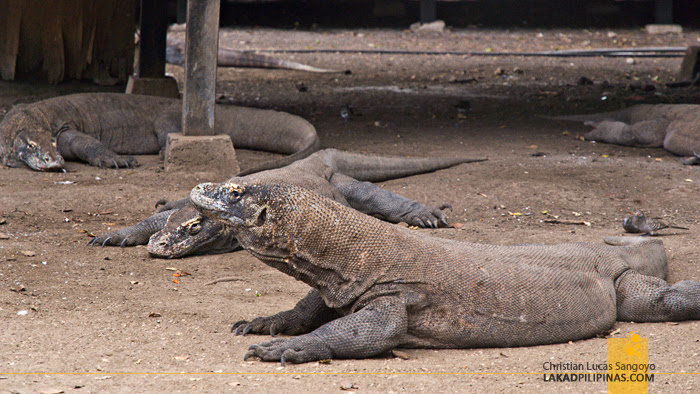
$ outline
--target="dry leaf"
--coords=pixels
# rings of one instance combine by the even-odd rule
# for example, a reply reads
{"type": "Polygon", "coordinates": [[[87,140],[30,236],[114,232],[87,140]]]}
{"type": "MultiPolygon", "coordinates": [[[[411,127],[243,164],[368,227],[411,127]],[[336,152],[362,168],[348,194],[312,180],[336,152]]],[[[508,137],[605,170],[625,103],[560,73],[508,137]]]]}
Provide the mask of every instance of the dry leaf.
{"type": "Polygon", "coordinates": [[[113,222],[103,222],[102,224],[106,226],[114,226],[117,224],[113,222]]]}
{"type": "Polygon", "coordinates": [[[166,267],[165,269],[169,271],[177,271],[178,269],[174,267],[166,267]]]}
{"type": "Polygon", "coordinates": [[[31,257],[36,256],[36,253],[33,251],[21,251],[21,254],[25,255],[23,256],[31,257]]]}
{"type": "Polygon", "coordinates": [[[181,361],[185,361],[189,359],[189,357],[187,356],[174,356],[175,360],[181,361]]]}
{"type": "Polygon", "coordinates": [[[154,318],[161,317],[161,314],[160,313],[156,313],[154,312],[155,313],[151,313],[147,316],[150,317],[154,318]]]}
{"type": "Polygon", "coordinates": [[[6,234],[0,234],[0,239],[10,239],[10,236],[6,234]]]}
{"type": "Polygon", "coordinates": [[[510,212],[509,210],[508,214],[512,216],[522,216],[522,213],[518,212],[510,212]]]}
{"type": "Polygon", "coordinates": [[[4,224],[6,223],[6,219],[4,218],[0,218],[0,225],[4,224]]]}
{"type": "Polygon", "coordinates": [[[226,383],[230,386],[237,387],[235,386],[239,386],[241,385],[240,382],[236,381],[234,381],[226,383]]]}
{"type": "Polygon", "coordinates": [[[538,146],[533,144],[533,145],[528,146],[525,148],[530,149],[537,149],[538,147],[538,146]]]}
{"type": "Polygon", "coordinates": [[[176,284],[180,284],[179,280],[175,279],[173,279],[173,282],[176,284]]]}
{"type": "Polygon", "coordinates": [[[485,198],[489,198],[488,197],[486,194],[482,193],[476,193],[479,195],[485,198]]]}
{"type": "Polygon", "coordinates": [[[465,226],[463,225],[465,224],[461,223],[458,222],[453,225],[453,228],[457,229],[461,229],[465,226]]]}
{"type": "Polygon", "coordinates": [[[358,386],[351,382],[341,382],[340,386],[341,390],[349,391],[354,390],[358,390],[359,388],[358,386]]]}
{"type": "Polygon", "coordinates": [[[402,351],[394,349],[391,352],[393,356],[404,360],[409,360],[410,358],[410,356],[406,353],[402,351]]]}
{"type": "Polygon", "coordinates": [[[683,181],[687,182],[691,182],[689,183],[695,182],[691,179],[686,179],[683,181]]]}

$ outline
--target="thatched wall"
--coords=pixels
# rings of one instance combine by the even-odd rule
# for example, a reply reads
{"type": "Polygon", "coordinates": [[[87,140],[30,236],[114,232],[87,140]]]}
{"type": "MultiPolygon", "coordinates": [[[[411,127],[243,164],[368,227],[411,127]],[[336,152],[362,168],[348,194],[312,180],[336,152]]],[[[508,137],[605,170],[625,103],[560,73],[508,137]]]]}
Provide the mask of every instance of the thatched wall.
{"type": "Polygon", "coordinates": [[[137,0],[0,0],[0,75],[4,80],[25,79],[38,79],[54,83],[70,79],[90,79],[101,84],[112,84],[126,81],[133,70],[134,37],[137,21],[137,0]]]}

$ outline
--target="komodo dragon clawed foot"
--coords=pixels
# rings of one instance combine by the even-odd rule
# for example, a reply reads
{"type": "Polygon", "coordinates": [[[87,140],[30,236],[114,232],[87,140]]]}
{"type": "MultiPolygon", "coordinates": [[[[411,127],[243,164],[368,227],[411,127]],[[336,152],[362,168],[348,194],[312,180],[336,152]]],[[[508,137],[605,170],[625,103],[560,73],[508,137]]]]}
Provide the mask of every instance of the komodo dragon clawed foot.
{"type": "Polygon", "coordinates": [[[290,335],[298,335],[308,333],[326,323],[341,316],[331,308],[327,307],[323,299],[318,291],[314,289],[309,292],[302,300],[300,300],[292,310],[284,311],[268,317],[258,317],[249,322],[245,320],[238,321],[232,325],[231,330],[235,335],[260,334],[264,335],[268,334],[274,336],[279,334],[290,335]]]}
{"type": "Polygon", "coordinates": [[[444,204],[437,208],[417,203],[412,208],[412,210],[400,216],[400,221],[404,222],[412,226],[416,226],[424,228],[438,228],[441,224],[448,227],[447,217],[442,210],[447,209],[452,210],[452,206],[449,204],[444,204]]]}
{"type": "Polygon", "coordinates": [[[293,363],[303,363],[312,361],[329,359],[333,358],[333,352],[318,339],[308,334],[303,336],[287,339],[276,338],[270,341],[250,346],[243,360],[247,360],[251,357],[256,357],[263,361],[279,361],[283,364],[290,362],[293,363]]]}
{"type": "Polygon", "coordinates": [[[100,154],[89,158],[88,163],[94,166],[101,168],[131,168],[136,167],[139,165],[137,160],[133,157],[124,155],[119,155],[110,151],[105,151],[100,154]]]}
{"type": "Polygon", "coordinates": [[[102,247],[109,246],[116,246],[127,247],[139,245],[143,244],[148,242],[148,238],[144,239],[146,240],[140,239],[129,232],[121,230],[120,231],[109,233],[94,237],[93,239],[88,242],[89,246],[101,245],[102,247]]]}

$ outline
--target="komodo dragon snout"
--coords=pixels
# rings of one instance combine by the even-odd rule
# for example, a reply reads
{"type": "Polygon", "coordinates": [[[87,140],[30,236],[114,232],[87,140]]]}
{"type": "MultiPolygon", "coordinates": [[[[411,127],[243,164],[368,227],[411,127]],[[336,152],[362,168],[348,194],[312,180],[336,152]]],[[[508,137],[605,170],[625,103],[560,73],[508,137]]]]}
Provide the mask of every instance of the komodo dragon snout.
{"type": "Polygon", "coordinates": [[[44,133],[34,133],[29,131],[23,130],[17,136],[14,141],[13,147],[16,157],[22,162],[32,169],[38,171],[58,171],[62,170],[65,164],[63,157],[59,154],[56,143],[56,139],[44,133]]]}
{"type": "Polygon", "coordinates": [[[240,248],[232,228],[200,214],[190,203],[174,212],[169,216],[164,227],[150,237],[148,244],[148,252],[152,257],[163,258],[179,258],[187,255],[227,253],[240,248]]]}
{"type": "Polygon", "coordinates": [[[258,205],[258,201],[265,201],[261,194],[267,193],[265,188],[254,186],[245,186],[234,183],[215,184],[211,183],[203,183],[192,189],[189,200],[206,216],[234,227],[249,227],[260,226],[266,221],[267,205],[258,205]]]}

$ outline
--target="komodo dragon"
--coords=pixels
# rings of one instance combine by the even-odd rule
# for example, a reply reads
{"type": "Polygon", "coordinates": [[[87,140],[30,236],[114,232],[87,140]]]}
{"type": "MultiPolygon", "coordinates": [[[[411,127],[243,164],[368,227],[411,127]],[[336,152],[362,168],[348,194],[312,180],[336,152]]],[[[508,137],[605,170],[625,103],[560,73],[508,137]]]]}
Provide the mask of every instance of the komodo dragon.
{"type": "MultiPolygon", "coordinates": [[[[57,97],[30,104],[15,105],[0,123],[0,159],[5,166],[16,167],[26,165],[38,171],[63,169],[65,159],[84,161],[94,166],[119,168],[137,165],[137,161],[129,155],[155,154],[165,147],[168,133],[181,131],[182,105],[180,100],[149,96],[113,93],[85,93],[57,97]]],[[[314,127],[302,118],[282,112],[225,105],[216,105],[215,132],[229,134],[235,147],[282,153],[291,155],[258,167],[251,171],[280,167],[307,156],[319,148],[319,140],[314,127]]]]}
{"type": "MultiPolygon", "coordinates": [[[[222,67],[239,67],[262,68],[274,68],[294,70],[318,73],[339,73],[344,71],[319,68],[291,61],[276,58],[266,55],[253,52],[241,51],[235,51],[223,48],[219,48],[217,56],[217,66],[222,67]]],[[[185,56],[184,52],[185,44],[185,40],[178,40],[170,37],[167,39],[166,56],[166,62],[169,63],[183,66],[185,62],[185,56]]]]}
{"type": "Polygon", "coordinates": [[[453,348],[525,346],[558,343],[592,337],[611,328],[616,320],[643,322],[700,319],[700,281],[682,281],[671,286],[661,278],[640,273],[656,271],[653,267],[665,264],[666,257],[662,242],[641,237],[609,239],[620,246],[586,243],[549,245],[529,244],[504,246],[468,243],[428,236],[421,232],[387,224],[352,210],[311,191],[291,185],[242,183],[200,184],[190,194],[191,201],[203,214],[234,227],[241,246],[263,262],[314,288],[291,310],[234,324],[232,329],[239,333],[300,335],[290,339],[278,339],[251,346],[245,357],[257,357],[263,360],[299,363],[332,358],[362,358],[374,356],[396,347],[453,348]]]}
{"type": "MultiPolygon", "coordinates": [[[[623,110],[596,114],[549,117],[557,120],[580,121],[595,128],[583,137],[588,140],[635,147],[662,147],[674,154],[686,157],[693,157],[700,152],[700,105],[682,104],[641,104],[623,110]]],[[[694,159],[686,159],[683,164],[696,164],[694,159]]]]}
{"type": "MultiPolygon", "coordinates": [[[[403,222],[422,227],[437,227],[440,223],[447,224],[445,216],[440,210],[413,201],[364,181],[376,182],[434,171],[463,163],[481,161],[486,159],[448,158],[405,158],[359,154],[331,149],[324,149],[286,167],[231,179],[252,182],[290,182],[313,190],[366,214],[379,216],[391,222],[403,222]]],[[[133,226],[96,237],[89,241],[91,245],[131,246],[148,243],[148,251],[153,257],[178,258],[194,254],[227,253],[238,248],[235,231],[229,226],[201,216],[195,208],[185,199],[167,205],[166,211],[160,212],[133,226]]]]}

